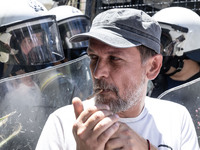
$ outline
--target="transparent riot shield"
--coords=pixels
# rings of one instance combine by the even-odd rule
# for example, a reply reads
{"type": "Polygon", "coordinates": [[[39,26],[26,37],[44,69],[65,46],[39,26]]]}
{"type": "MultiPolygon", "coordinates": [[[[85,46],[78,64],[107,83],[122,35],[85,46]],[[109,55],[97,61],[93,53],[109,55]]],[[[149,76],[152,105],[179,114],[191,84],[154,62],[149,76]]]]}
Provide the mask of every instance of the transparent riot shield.
{"type": "Polygon", "coordinates": [[[36,146],[38,140],[43,127],[50,113],[61,107],[66,105],[71,104],[72,98],[76,96],[80,97],[83,100],[92,94],[93,86],[91,76],[89,69],[89,59],[86,55],[72,61],[55,66],[44,69],[39,71],[0,80],[0,150],[34,150],[36,146]]]}
{"type": "Polygon", "coordinates": [[[183,105],[187,108],[190,113],[194,123],[196,130],[198,138],[199,143],[200,145],[200,78],[198,78],[192,81],[181,85],[173,88],[166,91],[160,95],[159,94],[158,98],[173,101],[183,105]]]}

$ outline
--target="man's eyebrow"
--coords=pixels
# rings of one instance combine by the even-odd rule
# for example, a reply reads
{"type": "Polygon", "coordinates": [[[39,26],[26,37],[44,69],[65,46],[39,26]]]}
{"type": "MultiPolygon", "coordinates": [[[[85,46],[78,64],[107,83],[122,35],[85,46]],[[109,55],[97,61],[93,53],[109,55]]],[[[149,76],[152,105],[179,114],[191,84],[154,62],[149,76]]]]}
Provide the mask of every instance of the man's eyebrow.
{"type": "MultiPolygon", "coordinates": [[[[105,51],[106,54],[113,55],[123,55],[123,50],[116,50],[112,51],[105,51]]],[[[94,52],[94,50],[88,47],[87,49],[87,53],[90,52],[94,52]]]]}
{"type": "Polygon", "coordinates": [[[120,49],[120,51],[116,50],[114,51],[108,51],[107,53],[111,55],[123,55],[123,53],[120,49]]]}

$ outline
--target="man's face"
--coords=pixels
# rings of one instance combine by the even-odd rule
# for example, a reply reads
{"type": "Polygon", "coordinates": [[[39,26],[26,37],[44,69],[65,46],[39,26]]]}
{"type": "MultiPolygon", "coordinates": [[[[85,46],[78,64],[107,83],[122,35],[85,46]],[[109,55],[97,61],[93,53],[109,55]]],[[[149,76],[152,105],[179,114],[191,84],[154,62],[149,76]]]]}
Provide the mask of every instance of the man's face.
{"type": "Polygon", "coordinates": [[[115,48],[93,39],[91,39],[90,44],[88,50],[88,54],[91,60],[90,66],[94,82],[94,90],[98,90],[102,89],[103,90],[96,98],[96,103],[108,104],[113,112],[119,112],[128,110],[131,107],[141,100],[146,93],[147,80],[145,76],[145,65],[141,65],[141,59],[140,54],[136,47],[130,48],[115,48]]]}
{"type": "Polygon", "coordinates": [[[32,48],[43,45],[42,33],[40,32],[38,33],[32,34],[31,37],[25,37],[22,41],[20,47],[21,45],[21,49],[22,51],[25,55],[29,55],[28,54],[32,49],[32,48]]]}

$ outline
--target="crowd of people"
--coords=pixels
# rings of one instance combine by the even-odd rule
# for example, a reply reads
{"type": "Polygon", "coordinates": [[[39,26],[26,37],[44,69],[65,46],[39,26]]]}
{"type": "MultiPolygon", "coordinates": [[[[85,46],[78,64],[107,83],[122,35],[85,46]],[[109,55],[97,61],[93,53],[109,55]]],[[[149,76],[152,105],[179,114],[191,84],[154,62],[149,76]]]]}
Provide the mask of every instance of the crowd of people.
{"type": "Polygon", "coordinates": [[[71,42],[77,42],[89,40],[89,46],[87,50],[88,55],[91,59],[90,66],[94,84],[95,97],[83,102],[78,98],[73,99],[73,105],[66,106],[59,109],[50,115],[44,127],[37,146],[36,150],[45,149],[137,149],[183,149],[199,149],[197,136],[192,119],[188,111],[184,106],[171,102],[157,99],[146,96],[146,92],[148,81],[156,78],[160,71],[162,64],[162,56],[160,53],[160,41],[161,29],[158,22],[141,10],[131,9],[111,9],[101,13],[95,17],[89,32],[76,35],[71,38],[71,42]],[[74,114],[67,117],[66,114],[74,114]]]}
{"type": "MultiPolygon", "coordinates": [[[[53,100],[55,107],[60,98],[59,108],[46,116],[45,124],[40,135],[36,140],[38,143],[32,146],[38,150],[60,150],[64,149],[71,150],[103,150],[126,149],[149,150],[164,149],[199,150],[199,133],[191,115],[186,106],[178,104],[176,99],[166,100],[156,98],[165,91],[199,78],[200,74],[200,45],[199,38],[200,16],[193,11],[189,9],[181,7],[170,7],[162,9],[152,16],[150,16],[142,10],[131,8],[116,8],[110,9],[99,14],[92,20],[92,25],[90,25],[90,19],[77,8],[70,6],[58,6],[48,10],[40,3],[35,0],[20,0],[20,2],[13,2],[13,9],[9,3],[13,0],[8,0],[4,5],[0,5],[0,81],[4,81],[5,79],[25,75],[23,84],[36,87],[45,93],[44,87],[51,93],[49,97],[44,97],[53,100]],[[93,84],[85,84],[85,90],[75,90],[84,83],[72,81],[78,77],[68,77],[64,72],[56,70],[52,73],[47,72],[42,78],[42,86],[26,75],[33,72],[41,71],[71,62],[74,60],[87,55],[90,59],[90,72],[84,65],[76,66],[80,69],[74,68],[69,68],[72,75],[75,70],[79,70],[80,74],[76,75],[86,79],[89,71],[93,84]],[[46,85],[61,84],[63,88],[56,89],[66,94],[64,87],[68,87],[68,103],[65,103],[66,98],[62,98],[54,93],[55,89],[46,87],[46,85]],[[93,97],[86,100],[86,97],[93,92],[93,97]],[[20,11],[16,6],[19,6],[24,9],[20,11]],[[12,8],[7,10],[7,5],[12,8]]],[[[4,148],[8,148],[9,145],[4,144],[4,148]]],[[[16,89],[20,85],[15,85],[16,89]]],[[[3,98],[0,103],[2,105],[3,98]]],[[[9,103],[12,102],[10,98],[9,103]]]]}
{"type": "Polygon", "coordinates": [[[35,149],[38,138],[42,128],[49,114],[54,110],[65,105],[71,104],[73,96],[78,96],[85,99],[92,91],[92,84],[88,65],[89,58],[85,57],[88,42],[80,42],[69,45],[68,38],[75,34],[89,31],[90,23],[89,18],[76,8],[71,6],[56,6],[56,13],[59,11],[66,10],[67,12],[59,18],[59,14],[54,14],[53,8],[51,11],[46,9],[43,4],[35,0],[21,0],[17,1],[7,0],[0,7],[0,72],[0,94],[1,98],[0,103],[0,118],[2,117],[9,116],[9,121],[7,121],[0,126],[1,130],[0,134],[5,138],[0,140],[0,149],[13,149],[17,147],[19,149],[26,150],[28,146],[31,149],[35,149]],[[83,57],[73,63],[70,61],[83,56],[83,57]],[[9,138],[13,133],[18,135],[11,138],[9,138]],[[15,129],[19,129],[18,133],[15,129]],[[89,89],[85,88],[86,85],[89,89]],[[11,116],[7,114],[13,114],[11,116]]]}

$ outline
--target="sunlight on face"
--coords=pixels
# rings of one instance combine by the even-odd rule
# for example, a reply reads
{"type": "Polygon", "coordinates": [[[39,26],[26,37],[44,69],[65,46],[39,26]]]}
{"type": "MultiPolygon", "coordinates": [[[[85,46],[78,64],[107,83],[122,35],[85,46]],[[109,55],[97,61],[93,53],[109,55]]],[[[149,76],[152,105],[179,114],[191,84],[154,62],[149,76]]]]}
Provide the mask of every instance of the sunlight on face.
{"type": "Polygon", "coordinates": [[[113,113],[116,113],[128,110],[128,109],[137,104],[140,100],[143,94],[143,92],[146,86],[145,85],[145,76],[146,75],[142,74],[141,81],[135,86],[133,86],[130,82],[127,89],[127,91],[126,89],[122,96],[119,95],[119,89],[113,85],[110,85],[105,82],[101,80],[97,81],[96,79],[95,82],[95,87],[99,87],[99,88],[108,90],[112,91],[116,95],[115,97],[101,94],[97,95],[96,100],[96,104],[105,104],[109,105],[110,108],[113,113]]]}
{"type": "Polygon", "coordinates": [[[139,50],[135,47],[127,48],[116,48],[108,45],[102,42],[95,40],[90,40],[90,45],[87,52],[91,60],[90,63],[90,68],[92,73],[94,84],[94,91],[102,90],[102,92],[96,96],[96,104],[106,104],[110,106],[111,110],[115,113],[125,111],[136,104],[143,99],[144,94],[146,90],[146,72],[145,74],[146,69],[145,64],[142,64],[141,57],[139,50]]]}

